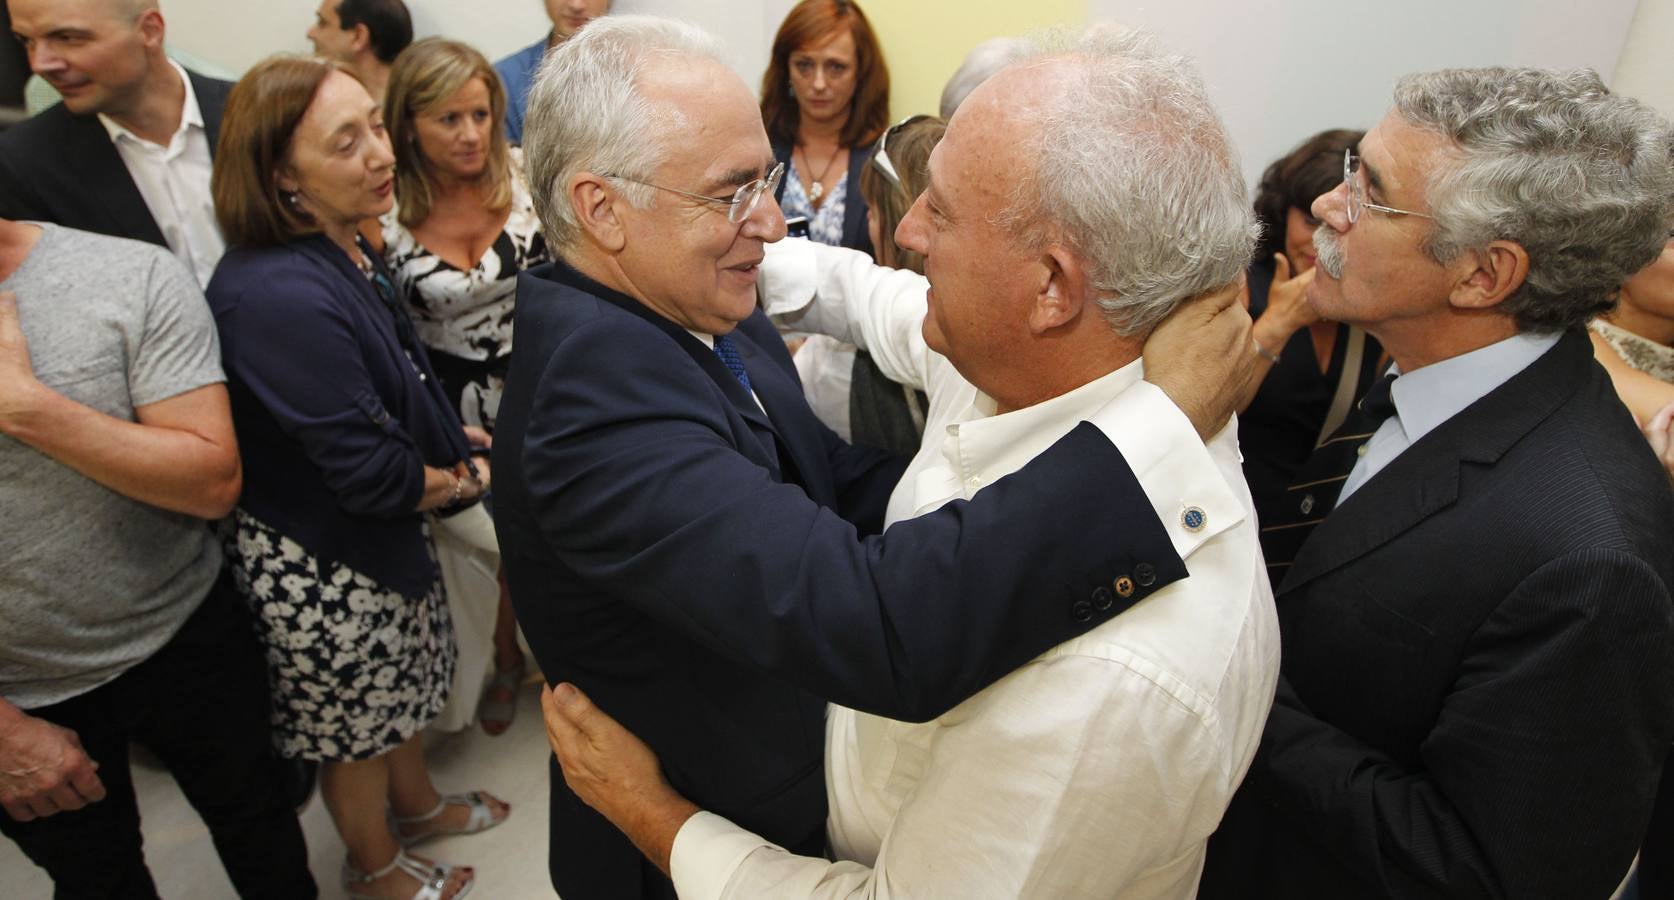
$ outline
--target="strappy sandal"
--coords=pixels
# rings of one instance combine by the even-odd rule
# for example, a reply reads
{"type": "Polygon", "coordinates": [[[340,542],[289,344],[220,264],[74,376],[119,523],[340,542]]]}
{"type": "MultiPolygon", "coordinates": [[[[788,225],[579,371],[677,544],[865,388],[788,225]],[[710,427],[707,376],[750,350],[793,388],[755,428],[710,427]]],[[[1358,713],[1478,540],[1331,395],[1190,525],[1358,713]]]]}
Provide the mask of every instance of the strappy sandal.
{"type": "Polygon", "coordinates": [[[496,669],[483,691],[478,708],[478,718],[483,731],[490,736],[497,736],[508,731],[516,717],[518,692],[524,679],[526,668],[521,658],[519,663],[512,669],[496,669]],[[498,695],[509,699],[493,699],[498,695]],[[495,727],[491,728],[489,723],[494,723],[495,727]]]}
{"type": "MultiPolygon", "coordinates": [[[[379,896],[359,893],[355,891],[399,869],[419,882],[420,887],[408,900],[442,900],[449,877],[457,867],[452,865],[436,863],[427,864],[409,855],[402,848],[389,864],[373,872],[363,873],[347,862],[342,866],[341,883],[350,900],[387,900],[379,896]]],[[[463,882],[451,900],[459,900],[467,895],[474,885],[474,874],[463,882]]]]}
{"type": "Polygon", "coordinates": [[[488,796],[478,790],[464,794],[444,795],[433,809],[423,815],[402,817],[389,813],[388,818],[394,838],[404,847],[412,847],[435,837],[478,833],[498,825],[510,816],[510,805],[506,803],[506,815],[496,819],[488,796]],[[464,805],[470,810],[467,821],[461,826],[440,827],[409,835],[402,832],[401,825],[419,825],[433,821],[444,812],[449,805],[464,805]]]}

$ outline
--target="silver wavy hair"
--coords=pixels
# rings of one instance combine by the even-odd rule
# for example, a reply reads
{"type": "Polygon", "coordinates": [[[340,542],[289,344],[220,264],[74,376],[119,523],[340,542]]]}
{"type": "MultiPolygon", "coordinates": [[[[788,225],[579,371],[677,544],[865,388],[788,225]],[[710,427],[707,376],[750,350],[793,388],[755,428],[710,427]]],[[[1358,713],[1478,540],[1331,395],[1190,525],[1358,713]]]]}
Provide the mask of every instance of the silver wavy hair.
{"type": "Polygon", "coordinates": [[[1552,331],[1574,326],[1613,307],[1620,284],[1659,255],[1674,223],[1674,132],[1667,121],[1638,100],[1611,94],[1592,69],[1555,71],[1531,68],[1445,69],[1403,77],[1395,89],[1395,111],[1407,123],[1440,134],[1456,148],[1457,160],[1433,174],[1426,195],[1436,223],[1424,249],[1441,264],[1497,240],[1515,241],[1529,253],[1530,267],[1525,283],[1502,304],[1523,331],[1552,331]]]}
{"type": "Polygon", "coordinates": [[[1101,24],[1079,35],[1059,31],[1030,37],[1035,52],[1021,66],[1062,59],[1073,62],[1081,84],[1026,114],[1036,119],[1028,152],[1037,160],[1034,172],[1022,175],[1001,223],[1016,230],[1026,247],[1065,242],[1087,263],[1104,316],[1120,335],[1146,334],[1184,299],[1232,283],[1247,266],[1258,231],[1237,157],[1193,63],[1184,56],[1163,51],[1149,34],[1101,24]]]}
{"type": "MultiPolygon", "coordinates": [[[[689,23],[647,16],[624,15],[598,18],[544,57],[529,93],[523,145],[529,190],[548,244],[562,254],[578,240],[581,229],[565,188],[571,177],[582,171],[649,179],[668,155],[669,136],[677,132],[681,117],[676,110],[644,100],[641,79],[649,63],[659,56],[675,55],[723,63],[720,45],[713,37],[689,23]]],[[[614,180],[623,195],[635,207],[648,208],[653,202],[653,188],[623,179],[614,180]]]]}

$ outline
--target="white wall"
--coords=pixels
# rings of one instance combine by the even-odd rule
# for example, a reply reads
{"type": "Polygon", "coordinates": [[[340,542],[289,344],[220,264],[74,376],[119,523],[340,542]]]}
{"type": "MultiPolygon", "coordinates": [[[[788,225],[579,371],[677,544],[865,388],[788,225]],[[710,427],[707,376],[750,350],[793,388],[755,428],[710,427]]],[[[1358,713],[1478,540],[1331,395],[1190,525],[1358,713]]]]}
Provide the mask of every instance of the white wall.
{"type": "MultiPolygon", "coordinates": [[[[311,47],[303,35],[313,20],[319,0],[231,0],[162,0],[170,48],[232,78],[265,56],[278,52],[308,52],[311,47]]],[[[470,43],[494,61],[543,37],[550,27],[541,0],[406,0],[418,38],[441,34],[470,43]]],[[[614,13],[641,12],[682,17],[724,37],[735,69],[752,85],[758,84],[776,27],[795,0],[615,0],[614,13]]]]}
{"type": "MultiPolygon", "coordinates": [[[[1265,165],[1313,133],[1330,127],[1371,127],[1387,110],[1397,75],[1443,67],[1509,64],[1560,67],[1592,66],[1607,79],[1612,77],[1637,6],[1635,0],[1413,0],[1263,0],[1259,2],[1089,0],[1090,16],[1147,27],[1199,61],[1212,94],[1242,154],[1245,171],[1252,185],[1265,165]]],[[[1668,24],[1656,41],[1666,59],[1674,24],[1668,24]]],[[[1668,6],[1671,0],[1644,0],[1668,6]]]]}
{"type": "Polygon", "coordinates": [[[1640,0],[1612,85],[1614,89],[1639,98],[1656,107],[1666,116],[1674,117],[1674,0],[1640,0]]]}
{"type": "MultiPolygon", "coordinates": [[[[1370,127],[1386,110],[1395,78],[1402,73],[1449,66],[1504,64],[1593,67],[1624,90],[1674,112],[1674,0],[1404,0],[1261,0],[1086,0],[1089,19],[1114,20],[1151,28],[1172,46],[1198,58],[1253,184],[1262,167],[1310,134],[1328,127],[1370,127]]],[[[163,0],[171,45],[234,76],[270,52],[308,50],[304,34],[318,0],[269,0],[261,3],[220,0],[163,0]]],[[[548,28],[541,0],[408,0],[419,36],[444,32],[474,44],[493,60],[538,39],[548,28]]],[[[733,53],[733,65],[750,85],[758,84],[775,28],[795,0],[616,0],[615,11],[678,15],[722,35],[733,53]]],[[[896,3],[937,4],[956,17],[974,0],[868,0],[873,8],[896,3]]]]}

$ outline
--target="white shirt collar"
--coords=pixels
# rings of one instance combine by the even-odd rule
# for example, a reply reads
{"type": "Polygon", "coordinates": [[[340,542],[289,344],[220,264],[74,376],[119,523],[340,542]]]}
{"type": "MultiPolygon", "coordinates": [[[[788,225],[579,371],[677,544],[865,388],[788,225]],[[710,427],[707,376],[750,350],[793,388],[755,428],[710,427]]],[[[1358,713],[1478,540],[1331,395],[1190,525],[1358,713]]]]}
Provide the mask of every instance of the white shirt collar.
{"type": "MultiPolygon", "coordinates": [[[[173,139],[183,135],[190,127],[204,128],[204,122],[191,80],[182,66],[170,58],[169,63],[176,72],[184,86],[184,98],[181,122],[175,134],[167,146],[172,145],[173,139]]],[[[148,143],[108,116],[98,112],[97,117],[106,130],[113,143],[123,139],[148,143]]]]}
{"type": "MultiPolygon", "coordinates": [[[[1400,423],[1411,444],[1508,380],[1554,347],[1562,335],[1521,333],[1464,354],[1419,368],[1396,379],[1391,386],[1391,393],[1400,423]]],[[[1392,366],[1390,370],[1399,374],[1398,367],[1392,366]]]]}

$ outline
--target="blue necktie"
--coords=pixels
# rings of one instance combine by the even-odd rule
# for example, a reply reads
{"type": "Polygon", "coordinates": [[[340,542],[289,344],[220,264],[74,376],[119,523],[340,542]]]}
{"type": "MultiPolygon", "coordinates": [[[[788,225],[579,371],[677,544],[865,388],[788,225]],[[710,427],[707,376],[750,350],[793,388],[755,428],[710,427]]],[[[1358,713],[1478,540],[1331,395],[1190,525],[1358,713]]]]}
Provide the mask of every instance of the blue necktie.
{"type": "Polygon", "coordinates": [[[714,341],[714,351],[720,359],[738,381],[748,390],[753,390],[748,374],[736,347],[728,336],[715,336],[714,341]]]}

